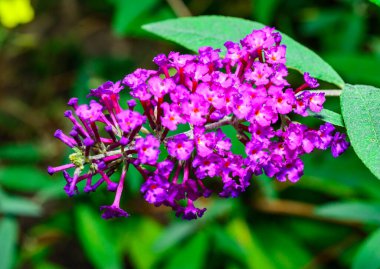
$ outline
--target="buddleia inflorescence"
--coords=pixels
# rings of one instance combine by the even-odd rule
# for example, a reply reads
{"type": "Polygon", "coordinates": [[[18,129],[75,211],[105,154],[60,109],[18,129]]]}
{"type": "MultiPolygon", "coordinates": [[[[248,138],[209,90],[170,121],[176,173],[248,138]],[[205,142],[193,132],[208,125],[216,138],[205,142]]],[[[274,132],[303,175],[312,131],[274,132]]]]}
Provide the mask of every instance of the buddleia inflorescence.
{"type": "Polygon", "coordinates": [[[318,81],[305,72],[303,84],[294,89],[286,79],[288,72],[286,66],[286,46],[281,44],[281,35],[272,28],[266,27],[260,30],[255,30],[238,43],[226,41],[227,54],[221,58],[220,50],[209,47],[200,47],[198,55],[181,54],[177,52],[157,55],[153,60],[158,70],[137,69],[122,80],[115,83],[109,81],[90,91],[89,97],[94,98],[87,104],[78,104],[78,99],[72,97],[68,104],[73,108],[63,113],[74,125],[68,136],[59,129],[54,135],[73,150],[69,164],[47,168],[50,174],[62,171],[67,183],[64,189],[70,197],[79,192],[77,184],[85,180],[84,192],[94,192],[103,184],[110,192],[116,192],[114,202],[110,205],[100,207],[103,218],[126,217],[130,214],[120,208],[120,200],[126,180],[136,180],[126,177],[128,168],[132,166],[140,172],[144,180],[140,190],[146,201],[157,206],[163,205],[171,207],[183,219],[194,219],[203,215],[206,209],[195,207],[194,202],[201,197],[208,197],[215,191],[222,197],[236,197],[248,187],[253,176],[263,173],[280,181],[297,182],[303,174],[304,166],[300,156],[316,149],[323,150],[330,148],[335,158],[343,153],[349,145],[344,134],[337,132],[332,124],[326,123],[315,129],[291,120],[288,114],[307,116],[309,110],[316,113],[322,111],[325,98],[324,93],[312,93],[306,89],[319,87],[318,81]],[[245,155],[233,154],[231,140],[220,127],[230,125],[235,129],[237,138],[245,147],[245,155]],[[217,190],[209,189],[205,181],[219,181],[222,187],[217,190]],[[122,90],[127,92],[133,97],[126,101],[119,97],[122,90]],[[111,176],[120,169],[120,177],[111,180],[111,176]],[[137,109],[137,105],[142,105],[142,114],[137,109]]]}

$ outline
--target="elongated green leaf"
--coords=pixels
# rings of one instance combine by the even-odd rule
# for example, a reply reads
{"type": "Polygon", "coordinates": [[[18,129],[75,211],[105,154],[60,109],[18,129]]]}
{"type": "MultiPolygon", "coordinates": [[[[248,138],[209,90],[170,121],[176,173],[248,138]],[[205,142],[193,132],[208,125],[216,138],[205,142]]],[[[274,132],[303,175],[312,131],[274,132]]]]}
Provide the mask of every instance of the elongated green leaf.
{"type": "Polygon", "coordinates": [[[380,122],[379,118],[380,104],[380,89],[371,86],[359,85],[349,85],[347,84],[344,89],[341,98],[342,115],[346,126],[348,135],[355,151],[359,157],[375,176],[380,179],[380,122]]]}
{"type": "Polygon", "coordinates": [[[290,233],[284,233],[284,228],[279,225],[275,225],[267,223],[263,225],[259,225],[253,229],[257,237],[262,248],[266,250],[270,254],[271,260],[276,266],[276,268],[287,269],[294,269],[303,268],[309,263],[312,258],[312,256],[297,237],[290,233]]]}
{"type": "Polygon", "coordinates": [[[15,196],[9,196],[1,192],[0,193],[0,213],[5,214],[15,215],[26,216],[38,216],[41,214],[42,210],[40,206],[34,202],[29,199],[21,197],[15,196]]]}
{"type": "Polygon", "coordinates": [[[76,207],[76,226],[80,242],[89,260],[90,260],[94,267],[101,269],[110,268],[111,269],[123,268],[120,256],[116,248],[116,245],[113,241],[114,239],[107,235],[108,231],[105,226],[105,224],[99,216],[99,215],[94,213],[92,209],[86,206],[82,205],[76,207]]]}
{"type": "Polygon", "coordinates": [[[13,268],[13,263],[15,259],[16,252],[17,234],[17,222],[13,219],[9,218],[5,218],[0,221],[0,240],[1,244],[0,251],[0,268],[5,269],[9,269],[13,268]]]}
{"type": "Polygon", "coordinates": [[[355,202],[340,202],[336,203],[331,203],[326,205],[320,206],[316,208],[315,213],[320,216],[332,218],[337,219],[353,221],[357,221],[365,223],[374,223],[380,225],[380,203],[374,204],[375,203],[355,202]]]}
{"type": "Polygon", "coordinates": [[[267,255],[266,250],[260,243],[256,236],[251,232],[249,227],[245,221],[241,219],[237,219],[231,222],[230,222],[227,228],[228,232],[245,251],[245,255],[247,260],[248,268],[258,268],[275,269],[276,267],[271,257],[267,255]]]}
{"type": "Polygon", "coordinates": [[[158,257],[157,253],[154,251],[152,246],[157,238],[160,234],[162,229],[158,223],[149,218],[142,218],[136,221],[135,221],[134,225],[129,226],[130,228],[130,233],[124,238],[125,244],[125,250],[129,252],[130,258],[135,268],[144,269],[148,269],[152,268],[154,263],[158,257]]]}
{"type": "Polygon", "coordinates": [[[208,241],[207,235],[204,231],[200,231],[193,237],[183,246],[177,250],[170,260],[166,268],[169,269],[179,269],[177,268],[186,269],[192,269],[205,268],[205,262],[206,256],[208,249],[208,241]]]}
{"type": "Polygon", "coordinates": [[[246,261],[245,253],[244,250],[241,245],[239,245],[237,241],[225,230],[227,229],[222,229],[219,225],[215,224],[213,225],[211,229],[211,237],[212,235],[214,242],[215,240],[215,246],[217,250],[222,252],[224,254],[243,262],[246,261]]]}
{"type": "Polygon", "coordinates": [[[32,192],[36,191],[53,186],[56,183],[53,178],[48,175],[46,171],[42,171],[33,166],[9,166],[0,168],[0,185],[4,186],[10,189],[20,191],[32,192]]]}
{"type": "MultiPolygon", "coordinates": [[[[223,44],[229,40],[237,42],[255,29],[260,29],[265,26],[260,23],[237,18],[218,16],[199,16],[201,17],[183,18],[175,19],[144,25],[143,29],[166,39],[177,43],[191,50],[196,51],[202,46],[211,46],[215,48],[221,48],[224,53],[225,51],[223,44]]],[[[344,83],[340,76],[333,70],[331,66],[324,61],[316,54],[312,51],[286,35],[282,33],[283,37],[283,43],[287,45],[287,66],[301,72],[308,72],[313,76],[317,78],[336,85],[340,87],[344,87],[344,83]]]]}
{"type": "Polygon", "coordinates": [[[30,143],[26,143],[22,144],[10,144],[2,145],[0,148],[0,153],[1,159],[9,160],[19,162],[35,162],[41,159],[41,154],[37,146],[37,145],[30,143]]]}
{"type": "Polygon", "coordinates": [[[159,252],[163,252],[176,245],[180,242],[185,238],[189,236],[197,229],[198,225],[194,222],[186,222],[180,221],[182,222],[177,222],[170,225],[161,235],[157,240],[154,245],[153,248],[159,252]]]}
{"type": "Polygon", "coordinates": [[[353,266],[352,264],[352,269],[376,269],[380,268],[380,229],[379,229],[374,233],[362,244],[357,253],[354,259],[353,266]]]}
{"type": "Polygon", "coordinates": [[[309,110],[309,115],[322,120],[323,121],[331,123],[338,126],[344,127],[344,124],[342,116],[340,114],[333,111],[327,109],[323,109],[321,112],[317,113],[310,111],[309,110]]]}

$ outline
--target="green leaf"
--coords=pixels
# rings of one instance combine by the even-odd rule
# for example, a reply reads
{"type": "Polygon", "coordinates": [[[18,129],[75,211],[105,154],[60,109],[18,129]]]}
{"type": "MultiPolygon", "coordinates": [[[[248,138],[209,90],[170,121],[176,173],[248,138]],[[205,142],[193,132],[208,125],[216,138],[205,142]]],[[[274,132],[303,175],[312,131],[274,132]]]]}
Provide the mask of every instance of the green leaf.
{"type": "Polygon", "coordinates": [[[311,111],[307,112],[309,113],[309,115],[322,120],[323,121],[331,123],[337,126],[339,126],[344,127],[344,123],[343,120],[342,115],[333,111],[327,109],[323,109],[321,112],[317,113],[311,111]]]}
{"type": "Polygon", "coordinates": [[[127,33],[130,28],[131,23],[137,18],[145,12],[153,8],[157,1],[158,0],[143,0],[135,1],[117,0],[116,2],[115,13],[113,17],[112,23],[112,27],[116,34],[121,35],[127,33]]]}
{"type": "Polygon", "coordinates": [[[341,220],[356,221],[367,223],[372,223],[380,225],[380,203],[352,202],[335,202],[337,203],[332,203],[320,206],[315,209],[315,214],[319,216],[337,219],[341,220]]]}
{"type": "Polygon", "coordinates": [[[16,252],[17,235],[18,231],[17,223],[14,219],[10,218],[3,218],[0,222],[0,240],[1,244],[0,251],[0,268],[5,269],[9,269],[13,268],[13,264],[15,260],[16,252]]]}
{"type": "Polygon", "coordinates": [[[123,268],[121,258],[116,248],[115,239],[108,235],[108,231],[105,222],[100,218],[99,214],[95,214],[91,208],[83,205],[76,206],[76,228],[80,242],[86,255],[93,265],[95,267],[101,269],[106,268],[112,269],[123,268]]]}
{"type": "Polygon", "coordinates": [[[13,196],[9,196],[1,192],[0,193],[0,213],[13,215],[28,216],[38,216],[41,214],[42,210],[40,206],[34,202],[29,199],[21,197],[13,196]]]}
{"type": "MultiPolygon", "coordinates": [[[[136,219],[134,225],[129,226],[131,231],[131,232],[124,237],[125,248],[129,253],[130,258],[135,268],[143,269],[147,269],[152,268],[154,263],[158,257],[157,253],[153,251],[153,246],[152,246],[160,234],[162,229],[158,223],[149,218],[136,219]]],[[[134,218],[138,218],[135,215],[134,218]]]]}
{"type": "Polygon", "coordinates": [[[352,265],[352,269],[376,269],[380,268],[380,229],[376,231],[367,239],[364,242],[360,247],[355,257],[352,265]]]}
{"type": "Polygon", "coordinates": [[[55,180],[44,171],[43,172],[35,167],[30,165],[31,166],[8,166],[0,168],[0,184],[10,189],[18,191],[33,192],[38,191],[42,189],[50,187],[56,184],[55,180]]]}
{"type": "Polygon", "coordinates": [[[41,153],[36,145],[31,143],[16,144],[12,143],[13,144],[8,144],[0,146],[0,155],[3,160],[8,160],[18,162],[22,161],[25,162],[25,161],[30,162],[36,162],[41,159],[41,153]]]}
{"type": "Polygon", "coordinates": [[[371,86],[359,85],[347,85],[345,87],[341,96],[341,100],[342,114],[352,146],[359,157],[375,176],[380,179],[380,122],[379,118],[380,104],[380,89],[371,86]]]}
{"type": "Polygon", "coordinates": [[[175,246],[179,244],[183,239],[189,236],[194,233],[194,232],[198,227],[198,225],[194,222],[186,222],[180,221],[182,222],[177,222],[172,224],[166,229],[164,231],[156,241],[153,247],[156,251],[160,252],[164,252],[170,248],[175,246]]]}
{"type": "Polygon", "coordinates": [[[268,252],[266,253],[270,253],[271,261],[276,265],[275,268],[288,269],[294,269],[303,268],[309,263],[312,258],[312,256],[297,237],[290,233],[284,233],[284,227],[281,225],[275,225],[268,223],[264,223],[256,226],[252,229],[259,240],[260,246],[268,252]]]}
{"type": "Polygon", "coordinates": [[[310,190],[328,194],[330,196],[338,198],[351,198],[356,196],[363,197],[367,197],[375,199],[380,199],[380,182],[365,166],[355,153],[351,146],[343,155],[338,158],[334,158],[329,151],[317,151],[312,154],[306,155],[302,157],[305,167],[303,179],[293,186],[295,188],[305,188],[310,190]]]}
{"type": "Polygon", "coordinates": [[[190,238],[188,242],[176,250],[175,254],[167,261],[169,261],[166,267],[168,269],[179,269],[177,268],[186,269],[192,269],[205,268],[206,254],[208,250],[208,243],[209,243],[207,234],[203,231],[199,231],[197,234],[190,238]]]}
{"type": "MultiPolygon", "coordinates": [[[[255,29],[260,29],[265,26],[260,23],[237,18],[218,16],[201,16],[199,17],[194,17],[174,19],[145,25],[142,27],[147,31],[153,33],[161,37],[179,44],[191,50],[196,51],[202,46],[211,46],[215,48],[221,48],[225,53],[224,43],[229,40],[237,42],[255,29]]],[[[283,34],[283,43],[287,45],[287,66],[300,72],[308,72],[313,76],[317,78],[336,85],[340,87],[344,87],[344,83],[340,76],[333,70],[331,66],[324,61],[315,53],[284,34],[283,34]]]]}
{"type": "Polygon", "coordinates": [[[232,237],[236,240],[240,246],[244,250],[247,262],[249,268],[258,268],[275,269],[276,267],[272,259],[260,243],[256,235],[252,233],[248,225],[244,220],[240,219],[232,220],[228,225],[227,230],[232,237]]]}
{"type": "Polygon", "coordinates": [[[237,241],[225,230],[227,229],[223,229],[217,224],[212,224],[214,225],[210,228],[212,237],[215,242],[215,246],[218,251],[222,252],[222,254],[227,255],[233,257],[238,260],[242,261],[242,262],[246,260],[245,258],[245,254],[244,250],[241,245],[239,245],[237,241]]]}
{"type": "Polygon", "coordinates": [[[380,6],[380,0],[370,0],[370,2],[371,2],[379,6],[380,6]]]}

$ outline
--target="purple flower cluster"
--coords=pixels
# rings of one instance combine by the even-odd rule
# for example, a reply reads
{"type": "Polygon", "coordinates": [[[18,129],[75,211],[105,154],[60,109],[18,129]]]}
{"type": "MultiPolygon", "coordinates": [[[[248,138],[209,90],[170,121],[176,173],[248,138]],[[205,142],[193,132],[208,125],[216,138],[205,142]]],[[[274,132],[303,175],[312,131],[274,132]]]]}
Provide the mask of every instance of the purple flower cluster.
{"type": "Polygon", "coordinates": [[[92,192],[104,183],[109,191],[116,192],[114,203],[109,206],[102,206],[103,218],[129,216],[119,206],[129,165],[134,166],[145,180],[140,189],[146,201],[157,206],[163,205],[171,207],[183,219],[194,219],[203,215],[206,209],[195,207],[195,201],[202,197],[208,197],[215,191],[222,197],[236,197],[247,188],[253,175],[265,174],[280,181],[297,182],[303,174],[304,165],[299,157],[316,149],[325,150],[330,148],[334,157],[341,155],[349,145],[344,134],[338,133],[330,123],[325,123],[315,130],[289,119],[292,113],[307,117],[308,111],[319,112],[323,109],[324,94],[305,90],[319,86],[318,81],[305,72],[303,84],[293,89],[286,79],[288,72],[286,66],[286,46],[281,44],[281,35],[272,28],[267,27],[254,31],[238,43],[229,41],[224,44],[227,50],[225,57],[220,57],[220,50],[209,47],[200,47],[198,56],[173,52],[168,55],[160,54],[152,60],[159,67],[155,70],[138,69],[117,83],[107,82],[89,93],[95,99],[88,104],[79,105],[76,98],[71,99],[68,104],[74,109],[66,111],[64,115],[74,124],[68,136],[59,129],[54,135],[75,152],[70,155],[70,164],[47,168],[50,175],[61,170],[67,182],[65,190],[70,197],[78,192],[78,182],[85,180],[84,192],[92,192]],[[233,153],[231,140],[220,127],[230,124],[236,131],[237,137],[245,147],[245,154],[241,155],[233,153]],[[125,87],[132,97],[123,108],[119,94],[125,87]],[[210,190],[204,182],[208,180],[218,180],[222,187],[218,190],[210,190]],[[119,170],[123,172],[116,183],[109,177],[119,170]],[[67,169],[74,169],[71,176],[67,169]],[[179,127],[186,132],[179,133],[179,127]],[[141,112],[136,108],[141,105],[141,112]]]}

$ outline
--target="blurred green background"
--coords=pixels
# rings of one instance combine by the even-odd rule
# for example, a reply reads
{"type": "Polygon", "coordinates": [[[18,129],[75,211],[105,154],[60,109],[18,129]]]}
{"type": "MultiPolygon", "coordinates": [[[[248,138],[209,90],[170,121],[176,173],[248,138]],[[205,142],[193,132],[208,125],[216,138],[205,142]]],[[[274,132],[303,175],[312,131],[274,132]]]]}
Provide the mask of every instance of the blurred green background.
{"type": "MultiPolygon", "coordinates": [[[[380,268],[380,183],[359,160],[351,149],[338,159],[332,159],[330,152],[316,152],[310,156],[305,156],[305,176],[296,184],[280,183],[264,177],[253,179],[251,188],[239,198],[227,200],[215,197],[203,203],[209,208],[202,219],[189,222],[177,219],[166,209],[153,207],[144,202],[139,193],[140,177],[131,171],[128,176],[129,189],[123,197],[123,206],[132,215],[129,219],[101,220],[98,206],[112,203],[113,195],[100,191],[95,194],[67,198],[63,190],[64,182],[62,175],[47,176],[46,166],[63,164],[70,152],[53,135],[55,129],[69,130],[69,123],[63,116],[68,98],[78,95],[83,101],[89,90],[108,80],[118,81],[137,67],[154,68],[152,58],[157,54],[185,50],[170,43],[159,40],[141,30],[142,24],[176,17],[217,14],[251,19],[273,26],[315,51],[334,67],[347,83],[369,84],[380,87],[380,7],[366,0],[287,0],[223,0],[34,0],[0,0],[0,269],[17,268],[224,268],[290,269],[307,268],[380,268]]],[[[328,106],[339,111],[338,99],[328,101],[328,106]]]]}

